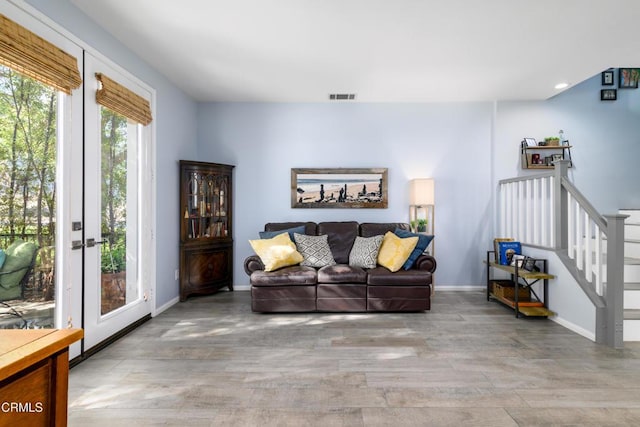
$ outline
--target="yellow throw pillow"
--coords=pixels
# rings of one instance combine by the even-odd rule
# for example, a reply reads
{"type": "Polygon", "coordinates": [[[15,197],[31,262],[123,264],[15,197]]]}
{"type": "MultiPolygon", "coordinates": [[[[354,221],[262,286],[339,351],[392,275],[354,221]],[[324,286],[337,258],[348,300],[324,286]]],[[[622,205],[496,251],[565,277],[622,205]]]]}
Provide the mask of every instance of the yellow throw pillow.
{"type": "Polygon", "coordinates": [[[401,238],[389,231],[384,236],[384,238],[378,254],[377,263],[393,272],[398,271],[404,264],[417,244],[419,239],[416,235],[416,237],[401,238]]]}
{"type": "Polygon", "coordinates": [[[270,239],[249,240],[249,242],[255,252],[260,258],[265,267],[265,272],[273,271],[284,267],[298,264],[304,260],[303,256],[296,250],[296,246],[291,240],[288,233],[282,233],[270,239]]]}

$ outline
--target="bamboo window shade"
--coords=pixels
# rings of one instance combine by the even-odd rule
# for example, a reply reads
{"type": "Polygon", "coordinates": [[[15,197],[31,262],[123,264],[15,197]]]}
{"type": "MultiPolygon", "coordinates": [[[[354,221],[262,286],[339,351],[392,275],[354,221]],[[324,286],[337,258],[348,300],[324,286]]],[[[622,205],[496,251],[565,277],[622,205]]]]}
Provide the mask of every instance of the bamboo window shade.
{"type": "Polygon", "coordinates": [[[101,105],[110,109],[115,112],[120,114],[143,125],[148,125],[152,120],[150,105],[148,100],[140,96],[101,73],[96,73],[95,76],[100,83],[100,87],[96,93],[96,102],[101,105]]]}
{"type": "Polygon", "coordinates": [[[39,81],[67,94],[71,94],[72,89],[78,88],[83,83],[79,72],[76,58],[49,42],[1,14],[0,15],[0,63],[20,73],[39,81]]]}

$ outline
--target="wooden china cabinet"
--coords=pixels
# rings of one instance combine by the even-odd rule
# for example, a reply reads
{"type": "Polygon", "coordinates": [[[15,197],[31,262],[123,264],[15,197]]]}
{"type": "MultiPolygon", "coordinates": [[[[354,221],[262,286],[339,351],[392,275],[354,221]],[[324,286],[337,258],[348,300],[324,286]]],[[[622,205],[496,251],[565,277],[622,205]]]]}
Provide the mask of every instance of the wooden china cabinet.
{"type": "Polygon", "coordinates": [[[232,174],[234,166],[229,165],[181,160],[180,166],[180,301],[185,301],[189,295],[212,294],[225,287],[233,291],[233,257],[232,174]]]}

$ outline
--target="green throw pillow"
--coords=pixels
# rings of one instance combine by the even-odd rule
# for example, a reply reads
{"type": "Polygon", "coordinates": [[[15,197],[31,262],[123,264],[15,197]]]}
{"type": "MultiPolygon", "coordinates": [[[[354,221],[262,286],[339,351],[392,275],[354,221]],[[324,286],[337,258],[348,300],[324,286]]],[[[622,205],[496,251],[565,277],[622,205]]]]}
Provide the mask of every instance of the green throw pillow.
{"type": "Polygon", "coordinates": [[[0,273],[13,272],[6,274],[0,274],[0,286],[6,289],[12,288],[18,285],[24,276],[31,264],[32,259],[37,247],[33,242],[26,242],[18,239],[5,250],[6,258],[4,263],[0,271],[0,273]]]}

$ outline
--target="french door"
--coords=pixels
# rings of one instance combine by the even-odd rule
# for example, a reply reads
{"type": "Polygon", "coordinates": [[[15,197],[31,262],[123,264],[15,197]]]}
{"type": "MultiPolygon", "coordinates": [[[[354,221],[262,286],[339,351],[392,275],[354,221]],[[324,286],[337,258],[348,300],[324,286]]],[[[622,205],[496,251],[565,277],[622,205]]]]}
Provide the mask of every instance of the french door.
{"type": "Polygon", "coordinates": [[[102,73],[137,93],[144,93],[144,89],[117,68],[103,60],[85,52],[84,65],[84,184],[84,313],[83,320],[85,332],[84,349],[88,350],[138,320],[151,313],[151,252],[150,169],[150,129],[96,103],[96,92],[99,83],[95,77],[95,73],[102,73]]]}
{"type": "Polygon", "coordinates": [[[147,99],[152,99],[151,89],[105,59],[84,50],[81,42],[63,30],[50,27],[34,8],[0,0],[0,13],[60,48],[77,59],[84,85],[67,95],[20,75],[5,67],[0,69],[0,174],[5,184],[0,190],[0,236],[7,234],[0,242],[0,248],[6,248],[16,237],[37,242],[38,258],[32,274],[36,278],[18,295],[0,295],[1,302],[23,318],[22,327],[84,328],[84,340],[71,345],[70,358],[75,357],[151,313],[155,275],[155,250],[153,242],[154,206],[152,127],[139,125],[98,105],[95,100],[98,83],[94,74],[100,72],[147,99]],[[25,311],[32,299],[46,305],[48,315],[45,323],[39,311],[34,320],[25,311]]]}

